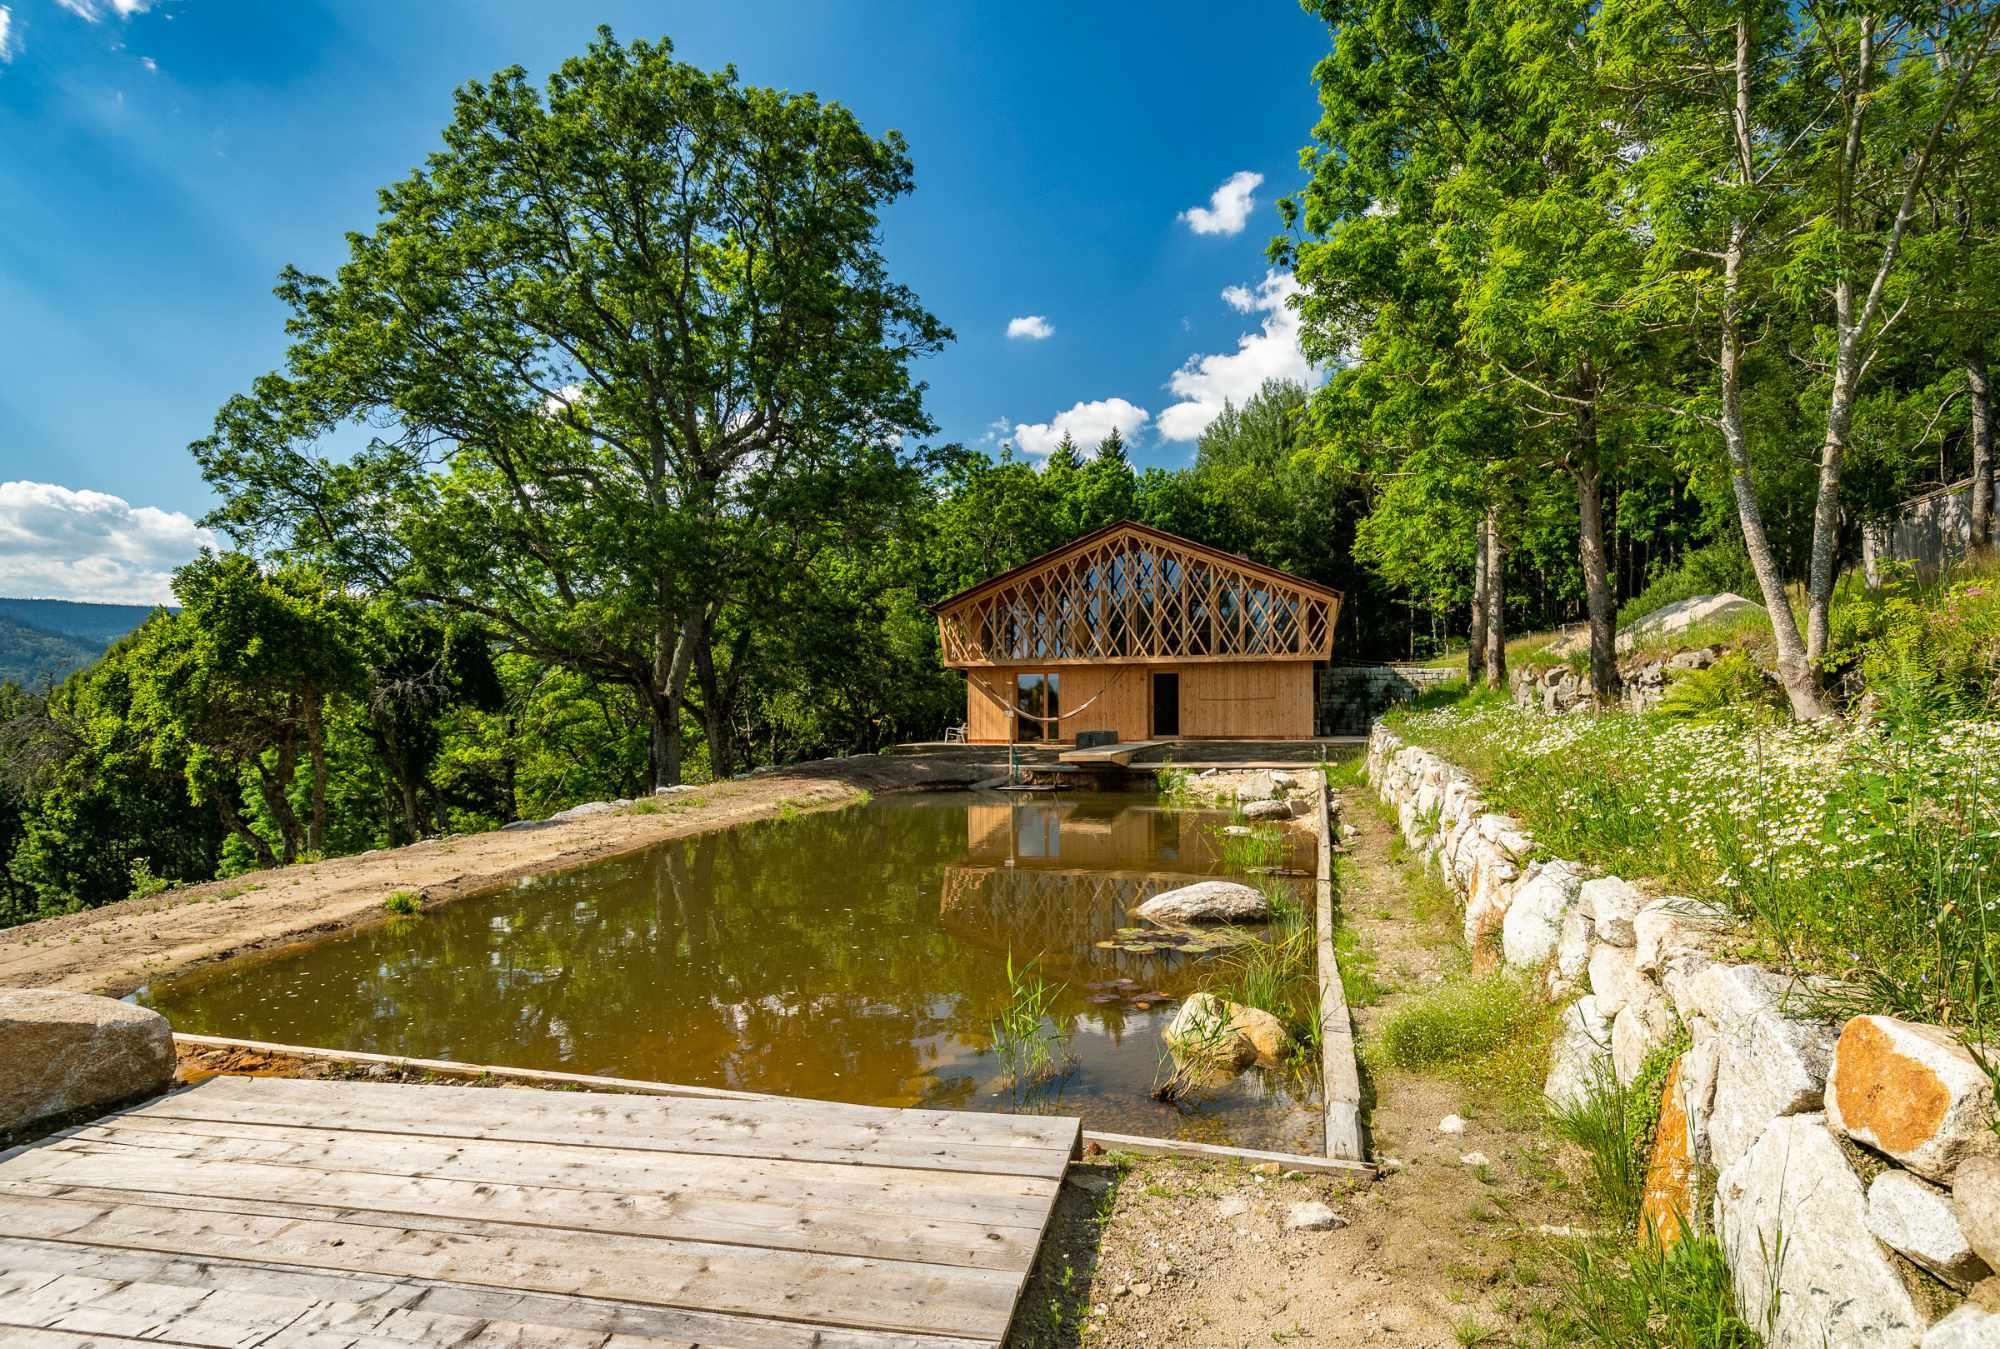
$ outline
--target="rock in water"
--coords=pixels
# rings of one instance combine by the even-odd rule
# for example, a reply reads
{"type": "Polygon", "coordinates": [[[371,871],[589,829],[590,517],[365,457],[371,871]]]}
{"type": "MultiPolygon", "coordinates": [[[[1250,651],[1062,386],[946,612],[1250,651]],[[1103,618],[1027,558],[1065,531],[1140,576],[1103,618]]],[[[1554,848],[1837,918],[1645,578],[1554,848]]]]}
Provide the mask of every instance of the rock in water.
{"type": "Polygon", "coordinates": [[[1167,1046],[1177,1055],[1207,1058],[1239,1068],[1258,1061],[1275,1066],[1290,1050],[1290,1035],[1278,1018],[1262,1010],[1232,1003],[1208,993],[1198,993],[1184,1002],[1162,1034],[1167,1046]]]}
{"type": "Polygon", "coordinates": [[[106,1108],[165,1091],[171,1081],[176,1056],[168,1022],[156,1012],[112,999],[61,990],[0,990],[0,1043],[7,1051],[0,1058],[0,1132],[93,1109],[106,1108]]]}
{"type": "Polygon", "coordinates": [[[1162,892],[1144,901],[1135,911],[1139,917],[1157,922],[1208,923],[1257,922],[1270,918],[1269,900],[1262,892],[1240,883],[1218,880],[1208,880],[1162,892]]]}

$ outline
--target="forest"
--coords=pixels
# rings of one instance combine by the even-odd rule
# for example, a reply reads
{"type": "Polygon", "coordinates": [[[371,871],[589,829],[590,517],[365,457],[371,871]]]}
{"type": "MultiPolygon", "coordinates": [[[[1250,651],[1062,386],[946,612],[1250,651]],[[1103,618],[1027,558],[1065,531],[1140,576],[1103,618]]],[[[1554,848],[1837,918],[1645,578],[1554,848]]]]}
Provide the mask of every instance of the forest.
{"type": "Polygon", "coordinates": [[[756,88],[676,60],[670,42],[599,39],[537,87],[519,67],[464,85],[435,154],[383,193],[333,276],[282,273],[288,356],[226,403],[192,451],[220,503],[208,521],[230,544],[176,574],[175,603],[55,686],[0,687],[0,924],[228,874],[499,826],[578,802],[935,736],[962,714],[962,686],[938,666],[929,603],[1102,524],[1129,516],[1343,589],[1339,659],[1423,659],[1468,649],[1476,672],[1500,660],[1506,635],[1587,620],[1598,695],[1615,697],[1617,610],[1647,597],[1736,589],[1771,609],[1776,670],[1796,716],[1840,711],[1835,582],[1858,558],[1860,528],[1915,492],[1973,475],[1975,528],[1991,537],[1992,397],[1986,364],[2000,317],[1992,53],[2000,14],[1979,4],[1907,11],[1506,1],[1402,7],[1315,0],[1329,45],[1298,55],[1321,97],[1298,191],[1281,201],[1271,263],[1296,275],[1307,353],[1331,373],[1317,388],[1273,382],[1207,428],[1189,465],[1138,469],[1118,436],[1035,459],[941,442],[925,408],[922,361],[954,336],[893,273],[879,245],[881,214],[917,184],[908,146],[820,97],[756,88]]]}

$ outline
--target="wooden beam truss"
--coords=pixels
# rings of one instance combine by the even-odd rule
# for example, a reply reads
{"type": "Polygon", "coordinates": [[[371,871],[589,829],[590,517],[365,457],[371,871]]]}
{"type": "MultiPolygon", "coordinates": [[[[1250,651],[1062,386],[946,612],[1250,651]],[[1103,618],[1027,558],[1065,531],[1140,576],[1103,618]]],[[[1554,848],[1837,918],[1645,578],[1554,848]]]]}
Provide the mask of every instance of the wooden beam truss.
{"type": "Polygon", "coordinates": [[[1213,660],[1330,658],[1340,599],[1337,593],[1233,560],[1227,555],[1136,526],[1122,526],[1087,538],[996,583],[976,588],[938,610],[944,664],[956,668],[1034,664],[1140,664],[1213,660]]]}

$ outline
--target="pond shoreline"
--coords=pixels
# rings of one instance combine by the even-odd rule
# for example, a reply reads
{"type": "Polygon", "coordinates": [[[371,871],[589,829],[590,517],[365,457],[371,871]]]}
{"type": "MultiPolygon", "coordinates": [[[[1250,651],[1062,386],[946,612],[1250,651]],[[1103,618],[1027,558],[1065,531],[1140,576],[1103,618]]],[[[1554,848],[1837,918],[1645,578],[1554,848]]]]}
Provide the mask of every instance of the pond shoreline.
{"type": "Polygon", "coordinates": [[[841,807],[874,792],[961,788],[987,772],[976,765],[871,755],[819,761],[701,788],[690,803],[661,797],[659,809],[639,808],[522,828],[459,836],[302,865],[245,874],[0,930],[0,987],[51,988],[124,997],[147,983],[255,952],[266,952],[388,920],[384,900],[399,889],[417,892],[425,909],[490,893],[516,881],[637,852],[656,844],[777,816],[781,811],[841,807]]]}

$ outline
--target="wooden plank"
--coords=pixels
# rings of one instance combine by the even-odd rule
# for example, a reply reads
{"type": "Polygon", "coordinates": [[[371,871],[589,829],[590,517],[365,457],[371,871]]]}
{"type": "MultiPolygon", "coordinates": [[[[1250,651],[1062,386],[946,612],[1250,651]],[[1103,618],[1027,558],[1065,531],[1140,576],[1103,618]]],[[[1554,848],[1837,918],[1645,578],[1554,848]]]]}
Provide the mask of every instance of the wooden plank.
{"type": "Polygon", "coordinates": [[[278,1056],[412,1071],[450,1078],[478,1079],[622,1094],[669,1096],[742,1101],[794,1099],[769,1094],[563,1072],[398,1056],[368,1052],[282,1044],[252,1040],[175,1032],[176,1043],[211,1049],[243,1049],[278,1056]]]}
{"type": "Polygon", "coordinates": [[[1098,1131],[1084,1131],[1085,1144],[1096,1144],[1107,1151],[1249,1165],[1274,1164],[1285,1170],[1298,1170],[1312,1173],[1373,1176],[1377,1168],[1367,1162],[1327,1157],[1207,1144],[1183,1140],[1128,1135],[1098,1131]]]}
{"type": "Polygon", "coordinates": [[[502,1288],[588,1297],[622,1297],[647,1303],[855,1328],[944,1333],[996,1341],[1005,1335],[1020,1278],[992,1271],[597,1234],[584,1241],[573,1234],[514,1228],[503,1234],[383,1226],[319,1215],[303,1204],[289,1218],[32,1195],[19,1183],[0,1186],[0,1229],[20,1236],[223,1259],[250,1249],[269,1260],[403,1278],[438,1278],[502,1288]]]}
{"type": "Polygon", "coordinates": [[[220,1294],[292,1295],[309,1305],[355,1306],[378,1314],[401,1309],[511,1324],[571,1329],[627,1343],[694,1343],[752,1349],[976,1349],[991,1342],[958,1337],[861,1331],[642,1304],[618,1299],[591,1299],[487,1288],[436,1279],[409,1280],[323,1272],[302,1267],[243,1259],[192,1259],[159,1253],[0,1236],[0,1268],[54,1275],[73,1271],[111,1280],[161,1283],[214,1290],[220,1294]]]}
{"type": "Polygon", "coordinates": [[[1059,756],[1059,762],[1066,764],[1100,764],[1107,763],[1127,765],[1135,754],[1151,749],[1176,743],[1170,739],[1152,739],[1079,750],[1075,749],[1064,751],[1059,756]]]}
{"type": "Polygon", "coordinates": [[[421,1214],[428,1220],[479,1220],[585,1232],[605,1232],[993,1269],[1026,1268],[1034,1258],[1038,1229],[990,1224],[975,1220],[922,1219],[847,1211],[802,1188],[785,1197],[748,1202],[685,1192],[579,1190],[480,1180],[422,1179],[373,1171],[311,1168],[202,1158],[138,1157],[130,1150],[68,1144],[24,1157],[0,1173],[0,1183],[29,1181],[110,1191],[309,1203],[383,1214],[421,1214]]]}
{"type": "Polygon", "coordinates": [[[1325,1148],[1330,1157],[1354,1161],[1366,1160],[1366,1148],[1361,1125],[1362,1094],[1351,1019],[1338,966],[1334,935],[1333,837],[1330,812],[1330,787],[1323,772],[1317,773],[1313,822],[1317,845],[1316,894],[1317,956],[1321,991],[1322,1075],[1325,1148]]]}
{"type": "Polygon", "coordinates": [[[186,1122],[115,1116],[48,1147],[121,1148],[146,1167],[152,1155],[374,1172],[386,1175],[609,1192],[694,1193],[718,1199],[751,1202],[809,1192],[819,1202],[861,1215],[925,1220],[972,1216],[1005,1228],[1037,1224],[1057,1182],[1046,1178],[712,1156],[561,1145],[522,1146],[502,1141],[397,1138],[390,1147],[378,1136],[263,1124],[186,1122]]]}
{"type": "Polygon", "coordinates": [[[133,1108],[127,1114],[175,1120],[239,1120],[391,1134],[580,1145],[1058,1177],[1075,1147],[1077,1120],[932,1111],[901,1111],[800,1101],[740,1103],[612,1095],[495,1091],[466,1088],[280,1079],[219,1077],[133,1108]]]}

